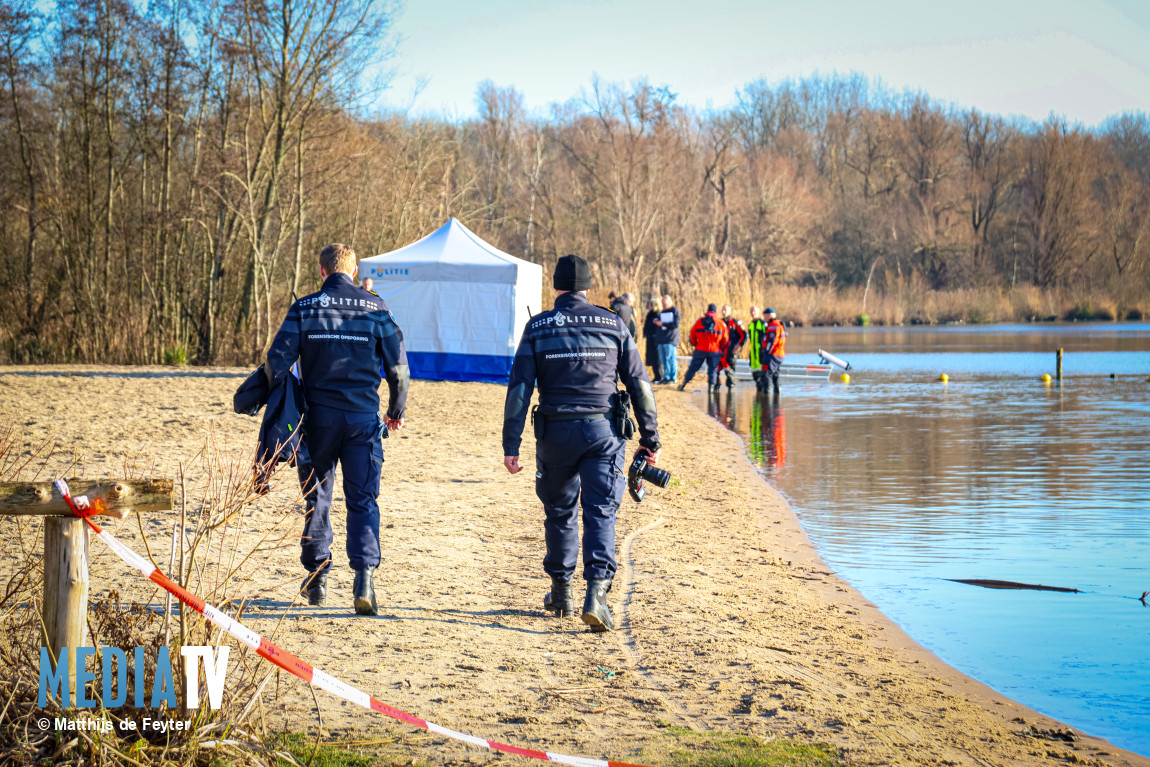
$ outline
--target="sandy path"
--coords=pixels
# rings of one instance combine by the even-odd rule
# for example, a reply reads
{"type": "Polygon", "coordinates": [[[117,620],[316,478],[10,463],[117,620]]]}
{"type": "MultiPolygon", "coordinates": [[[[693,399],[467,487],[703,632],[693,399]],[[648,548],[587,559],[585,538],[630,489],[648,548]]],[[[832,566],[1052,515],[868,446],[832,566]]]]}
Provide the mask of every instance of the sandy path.
{"type": "MultiPolygon", "coordinates": [[[[820,561],[788,507],[745,461],[738,438],[694,408],[687,395],[663,389],[657,393],[665,450],[662,464],[677,480],[663,491],[653,487],[641,506],[625,499],[618,528],[619,573],[610,600],[621,630],[591,635],[579,621],[543,617],[542,521],[530,470],[510,477],[502,467],[499,437],[504,390],[493,385],[414,382],[406,430],[386,442],[382,508],[384,563],[375,579],[382,613],[375,619],[352,615],[341,514],[336,513],[336,564],[327,607],[296,609],[279,625],[301,574],[294,542],[263,552],[246,588],[261,593],[246,621],[291,651],[399,708],[457,730],[510,743],[593,757],[633,760],[645,746],[657,746],[667,724],[834,744],[850,764],[1054,765],[1059,764],[1150,765],[1149,761],[1087,736],[1071,744],[1034,737],[1030,728],[1054,730],[1066,727],[1010,701],[948,667],[914,643],[820,561]]],[[[125,460],[171,476],[212,432],[225,453],[243,460],[256,436],[258,421],[231,413],[231,396],[240,378],[17,376],[15,370],[133,373],[119,368],[0,368],[0,424],[13,423],[30,444],[51,433],[70,446],[51,460],[55,470],[78,458],[86,475],[121,474],[125,460]]],[[[417,731],[320,694],[325,728],[342,738],[399,737],[387,750],[437,764],[485,763],[507,759],[417,731]]],[[[300,728],[315,722],[314,704],[304,684],[284,679],[277,698],[265,696],[272,719],[300,728]]],[[[294,493],[292,473],[282,469],[275,492],[256,504],[246,520],[250,536],[280,521],[299,531],[298,511],[276,512],[294,493]]],[[[93,547],[93,594],[115,587],[142,600],[149,592],[130,571],[93,547]]],[[[176,515],[154,514],[143,525],[154,545],[166,550],[176,515]]],[[[126,541],[139,546],[139,534],[134,522],[113,526],[126,541]]],[[[533,444],[526,440],[523,461],[533,465],[533,444]]]]}

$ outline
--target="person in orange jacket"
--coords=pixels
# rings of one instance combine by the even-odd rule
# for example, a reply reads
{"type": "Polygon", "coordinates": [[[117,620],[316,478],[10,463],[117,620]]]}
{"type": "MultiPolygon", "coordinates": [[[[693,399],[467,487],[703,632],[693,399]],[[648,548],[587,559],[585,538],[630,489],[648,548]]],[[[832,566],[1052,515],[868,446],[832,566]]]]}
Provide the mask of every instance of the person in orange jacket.
{"type": "Polygon", "coordinates": [[[728,340],[724,348],[718,370],[726,376],[726,384],[728,388],[733,388],[735,380],[734,376],[737,356],[743,345],[747,342],[748,334],[746,329],[742,322],[733,316],[733,311],[729,305],[723,305],[721,312],[721,316],[728,329],[728,340]]]}
{"type": "Polygon", "coordinates": [[[762,368],[765,372],[767,380],[763,382],[763,390],[766,391],[768,382],[772,387],[774,395],[778,397],[780,393],[778,378],[781,365],[785,356],[786,329],[778,319],[775,312],[772,308],[768,308],[764,314],[769,318],[763,337],[759,358],[763,363],[762,368]]]}
{"type": "Polygon", "coordinates": [[[694,351],[683,381],[678,387],[679,392],[683,390],[699,369],[706,363],[709,387],[719,389],[719,363],[728,342],[728,329],[726,323],[720,318],[715,304],[710,304],[705,315],[698,319],[690,331],[689,339],[694,351]]]}

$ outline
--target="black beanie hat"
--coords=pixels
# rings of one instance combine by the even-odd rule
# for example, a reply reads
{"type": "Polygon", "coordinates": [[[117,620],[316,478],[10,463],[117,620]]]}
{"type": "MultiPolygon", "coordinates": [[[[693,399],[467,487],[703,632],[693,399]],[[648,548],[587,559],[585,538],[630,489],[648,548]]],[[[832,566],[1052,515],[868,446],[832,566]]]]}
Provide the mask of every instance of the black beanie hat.
{"type": "Polygon", "coordinates": [[[717,309],[716,305],[712,303],[708,305],[707,311],[710,312],[715,312],[718,310],[717,309]]]}
{"type": "Polygon", "coordinates": [[[553,286],[555,290],[577,291],[588,290],[591,286],[590,270],[587,260],[573,253],[558,259],[553,276],[553,286]]]}

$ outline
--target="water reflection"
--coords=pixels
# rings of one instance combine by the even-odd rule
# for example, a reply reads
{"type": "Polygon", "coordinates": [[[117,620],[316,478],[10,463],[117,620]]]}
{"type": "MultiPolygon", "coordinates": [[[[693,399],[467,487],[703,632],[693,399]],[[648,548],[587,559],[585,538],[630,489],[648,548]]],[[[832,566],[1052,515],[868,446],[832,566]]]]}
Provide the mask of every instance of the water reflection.
{"type": "MultiPolygon", "coordinates": [[[[921,642],[953,665],[1022,702],[1135,751],[1150,755],[1150,667],[1145,662],[1150,615],[1136,597],[1150,587],[1150,566],[1142,556],[1150,531],[1150,325],[1139,335],[1084,328],[1082,338],[1058,337],[1058,343],[1077,352],[1067,355],[1068,379],[1045,387],[1036,376],[1052,369],[1053,355],[1033,351],[1032,327],[1010,332],[899,329],[878,335],[883,353],[871,353],[877,335],[859,332],[860,344],[841,330],[813,343],[848,358],[855,367],[852,384],[785,380],[781,405],[757,395],[749,384],[711,399],[707,411],[744,436],[749,458],[792,504],[824,560],[921,642]],[[996,591],[952,583],[947,578],[999,579],[1082,589],[1082,594],[996,591]],[[952,374],[948,385],[936,381],[943,370],[952,374]],[[1007,351],[1011,337],[1026,351],[1007,351]],[[944,351],[930,350],[940,337],[944,351]],[[980,351],[984,340],[995,352],[980,351]]],[[[795,332],[790,341],[801,345],[804,332],[795,332]]]]}
{"type": "Polygon", "coordinates": [[[786,463],[786,441],[785,410],[769,394],[757,391],[752,404],[749,427],[748,455],[756,466],[775,470],[783,468],[786,463]]]}
{"type": "Polygon", "coordinates": [[[709,415],[733,430],[737,430],[735,417],[736,409],[735,388],[726,388],[725,392],[719,389],[714,389],[709,392],[707,402],[707,411],[709,415]]]}

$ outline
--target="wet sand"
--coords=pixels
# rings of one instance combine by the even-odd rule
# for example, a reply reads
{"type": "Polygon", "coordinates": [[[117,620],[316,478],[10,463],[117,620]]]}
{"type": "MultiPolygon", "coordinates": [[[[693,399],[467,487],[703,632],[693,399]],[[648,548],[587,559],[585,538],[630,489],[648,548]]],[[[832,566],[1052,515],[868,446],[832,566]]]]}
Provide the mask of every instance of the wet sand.
{"type": "MultiPolygon", "coordinates": [[[[504,389],[496,385],[413,382],[407,427],[387,441],[381,505],[383,563],[375,578],[381,615],[372,619],[352,615],[341,498],[337,481],[334,558],[327,607],[289,607],[302,574],[294,539],[300,528],[294,471],[281,468],[273,493],[255,502],[244,519],[242,550],[278,522],[287,536],[280,546],[265,544],[233,594],[257,597],[243,620],[290,651],[394,706],[454,730],[522,746],[623,761],[658,752],[667,725],[833,744],[851,765],[1150,765],[1147,760],[1084,734],[1072,743],[1041,736],[1068,727],[1015,703],[947,666],[915,643],[822,563],[786,503],[745,460],[738,437],[693,407],[689,396],[663,387],[657,393],[666,467],[676,479],[665,489],[652,488],[639,506],[625,498],[618,523],[619,570],[609,603],[621,628],[610,634],[591,634],[578,619],[557,620],[543,614],[542,523],[530,469],[511,477],[502,466],[500,435],[504,389]]],[[[164,369],[41,367],[0,369],[0,426],[10,422],[29,446],[51,435],[63,445],[48,465],[55,472],[77,461],[84,476],[119,476],[128,471],[177,477],[183,462],[187,486],[195,487],[203,463],[192,459],[208,439],[237,467],[249,459],[260,421],[231,413],[231,396],[246,370],[212,370],[216,377],[168,377],[164,369]],[[90,373],[92,377],[7,374],[18,371],[90,373]]],[[[432,764],[507,762],[507,758],[425,733],[319,693],[324,727],[335,740],[396,739],[376,748],[432,764]]],[[[286,677],[263,695],[269,723],[315,731],[316,709],[306,685],[286,677]]],[[[112,589],[146,600],[152,592],[139,576],[93,543],[92,597],[112,589]]],[[[108,525],[129,544],[141,547],[141,526],[153,548],[166,549],[179,514],[166,512],[108,525]]],[[[520,461],[533,466],[533,446],[528,438],[520,461]]]]}

